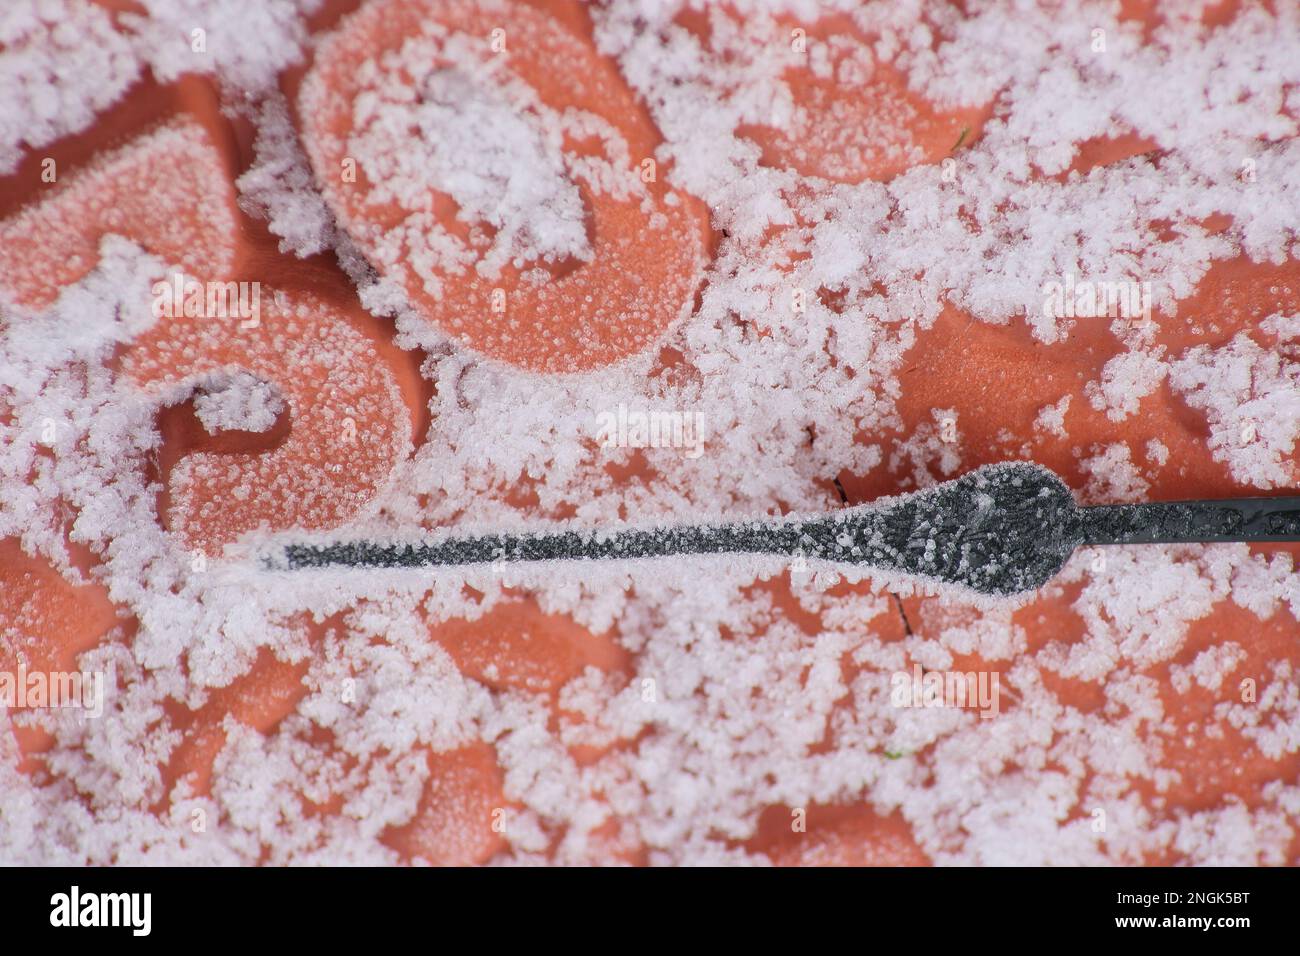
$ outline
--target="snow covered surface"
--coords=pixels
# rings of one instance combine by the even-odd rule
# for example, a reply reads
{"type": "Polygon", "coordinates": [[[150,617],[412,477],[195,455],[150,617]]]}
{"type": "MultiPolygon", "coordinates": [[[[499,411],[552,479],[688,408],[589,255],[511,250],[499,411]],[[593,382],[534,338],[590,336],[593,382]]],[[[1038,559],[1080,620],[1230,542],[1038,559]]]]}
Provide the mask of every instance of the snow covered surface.
{"type": "Polygon", "coordinates": [[[222,378],[195,395],[195,412],[207,431],[214,434],[224,430],[239,430],[265,432],[273,425],[285,406],[273,383],[263,382],[243,371],[222,378]]]}
{"type": "MultiPolygon", "coordinates": [[[[364,261],[316,186],[276,76],[311,51],[306,2],[143,3],[149,15],[109,15],[88,2],[16,2],[0,14],[0,86],[0,170],[93,123],[141,74],[213,76],[228,114],[252,121],[252,161],[229,189],[246,212],[265,218],[287,260],[332,249],[360,287],[361,301],[417,356],[433,421],[425,435],[406,435],[411,400],[360,333],[322,318],[319,342],[278,349],[284,377],[212,358],[202,378],[171,373],[179,354],[148,308],[152,280],[178,268],[224,280],[232,266],[220,248],[201,261],[166,262],[148,236],[108,234],[51,305],[6,285],[0,341],[0,538],[108,594],[121,619],[80,663],[116,674],[103,719],[31,711],[2,719],[53,735],[42,771],[24,773],[14,734],[0,733],[0,862],[396,862],[390,829],[429,827],[461,854],[477,853],[470,766],[439,775],[425,756],[491,744],[509,821],[487,853],[496,862],[768,863],[750,842],[766,809],[854,805],[905,823],[910,848],[935,863],[1292,863],[1300,813],[1300,703],[1294,674],[1300,593],[1290,556],[1236,545],[1131,547],[1079,552],[1034,602],[990,604],[922,582],[771,561],[680,558],[644,565],[262,575],[225,523],[248,495],[345,498],[331,524],[347,536],[713,520],[838,508],[830,477],[887,475],[886,487],[908,491],[960,473],[972,420],[943,403],[909,431],[899,409],[914,344],[950,307],[991,326],[1023,323],[1042,346],[1066,342],[1081,321],[1109,327],[1120,349],[1079,392],[1038,403],[1015,440],[1070,444],[1083,503],[1143,500],[1174,460],[1167,435],[1075,445],[1069,423],[1087,406],[1117,425],[1142,420],[1142,399],[1171,389],[1203,423],[1209,452],[1243,491],[1295,487],[1300,404],[1295,315],[1279,311],[1230,336],[1177,346],[1123,315],[1072,320],[1040,310],[1043,287],[1067,274],[1152,284],[1157,314],[1167,320],[1219,259],[1287,263],[1300,256],[1300,11],[1249,7],[1224,26],[1201,27],[1199,0],[1168,4],[1168,22],[1149,33],[1105,4],[1028,7],[972,2],[967,16],[918,4],[738,0],[733,8],[619,0],[588,9],[597,43],[656,123],[659,175],[706,204],[718,239],[694,305],[657,347],[584,376],[529,374],[457,346],[364,261]],[[329,409],[313,461],[338,473],[303,491],[293,449],[270,468],[205,454],[173,471],[172,505],[211,532],[201,544],[163,531],[158,516],[156,411],[187,393],[205,430],[267,431],[284,410],[329,409]],[[608,641],[625,661],[581,666],[549,696],[502,680],[509,653],[472,670],[429,633],[502,615],[520,599],[536,603],[539,629],[565,617],[591,648],[608,641]],[[881,109],[869,140],[843,132],[860,114],[842,102],[801,104],[783,78],[791,68],[866,87],[883,62],[929,103],[956,110],[994,104],[976,139],[937,158],[907,140],[914,107],[881,109]],[[993,721],[962,710],[892,708],[888,676],[917,662],[931,670],[994,669],[1013,690],[993,721]],[[598,447],[590,423],[619,406],[701,410],[708,418],[708,450],[598,447]],[[302,670],[305,693],[269,734],[224,695],[268,661],[302,670]],[[1201,731],[1244,740],[1253,798],[1197,780],[1180,755],[1201,731]],[[196,711],[215,700],[223,739],[209,788],[166,774],[189,739],[177,706],[196,711]],[[1089,141],[1132,133],[1156,153],[1069,172],[1089,141]],[[1197,627],[1218,607],[1247,623],[1211,642],[1197,627]],[[828,41],[812,27],[833,7],[854,24],[828,41]],[[884,181],[851,179],[872,162],[907,167],[884,181]],[[185,510],[194,483],[231,489],[185,510]],[[1187,702],[1201,691],[1217,702],[1204,714],[1187,702]],[[809,27],[806,54],[790,45],[799,25],[809,27]],[[1247,676],[1260,686],[1249,703],[1237,691],[1247,676]],[[152,389],[128,371],[157,370],[152,389]]],[[[381,176],[372,200],[401,206],[426,255],[410,264],[430,288],[459,269],[591,260],[580,189],[637,190],[639,160],[574,166],[572,138],[618,139],[591,116],[550,112],[464,38],[429,31],[399,57],[369,65],[381,97],[357,105],[356,157],[381,176]],[[491,240],[469,248],[423,214],[427,189],[449,194],[491,240]],[[418,98],[398,81],[438,47],[455,66],[421,75],[418,98]]],[[[39,619],[3,618],[0,647],[19,657],[41,637],[39,619]]],[[[245,334],[232,326],[193,333],[210,356],[245,334]]],[[[233,237],[224,207],[213,199],[208,226],[233,237]]],[[[483,0],[509,35],[511,6],[483,0]]]]}

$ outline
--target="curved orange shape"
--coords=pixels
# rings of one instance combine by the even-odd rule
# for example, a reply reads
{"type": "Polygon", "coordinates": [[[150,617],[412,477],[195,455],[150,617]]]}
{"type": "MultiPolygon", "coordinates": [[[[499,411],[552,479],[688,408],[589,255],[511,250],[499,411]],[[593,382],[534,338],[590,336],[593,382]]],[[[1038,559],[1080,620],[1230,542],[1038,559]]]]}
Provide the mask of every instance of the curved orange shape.
{"type": "MultiPolygon", "coordinates": [[[[657,131],[613,66],[557,20],[522,3],[493,0],[380,0],[353,14],[320,47],[298,98],[303,138],[317,181],[343,227],[384,275],[400,284],[418,312],[471,350],[537,372],[581,372],[609,365],[649,348],[690,309],[704,262],[708,231],[707,213],[698,201],[641,176],[657,145],[657,131]],[[438,99],[431,83],[457,83],[453,101],[492,111],[491,120],[475,120],[471,112],[451,124],[483,123],[447,149],[483,148],[489,166],[491,140],[515,135],[535,146],[552,168],[539,180],[530,168],[506,185],[542,223],[532,223],[542,238],[498,233],[491,209],[478,215],[428,178],[423,139],[441,130],[418,130],[421,104],[438,99]],[[535,189],[558,191],[536,202],[535,189]],[[568,219],[552,216],[563,205],[568,219]],[[554,127],[563,113],[563,135],[554,127]]],[[[484,170],[458,169],[461,184],[484,170]]]]}
{"type": "Polygon", "coordinates": [[[164,261],[204,277],[229,275],[235,265],[238,229],[237,206],[223,157],[201,124],[185,119],[170,122],[74,172],[50,194],[0,222],[0,285],[23,307],[37,311],[52,305],[62,288],[85,277],[97,264],[100,240],[107,234],[124,235],[164,261]]]}
{"type": "Polygon", "coordinates": [[[243,371],[279,388],[291,421],[288,437],[270,452],[197,452],[182,459],[172,471],[167,525],[190,547],[212,554],[247,531],[292,529],[321,530],[338,526],[358,514],[385,484],[395,466],[409,454],[412,446],[410,414],[394,374],[367,337],[353,328],[343,310],[311,295],[262,290],[258,325],[248,329],[240,319],[167,319],[141,338],[121,363],[125,377],[166,404],[180,399],[195,387],[243,371]]]}
{"type": "Polygon", "coordinates": [[[789,42],[824,45],[829,65],[825,73],[804,61],[781,74],[794,100],[794,115],[768,125],[743,125],[737,132],[760,146],[763,166],[793,169],[804,176],[814,176],[845,184],[888,180],[916,166],[934,164],[977,139],[992,110],[992,102],[976,107],[940,108],[909,87],[906,75],[890,62],[879,60],[844,17],[833,17],[819,22],[802,37],[793,37],[789,42]]]}
{"type": "Polygon", "coordinates": [[[566,743],[570,756],[580,765],[589,765],[625,743],[592,723],[591,715],[565,706],[564,687],[582,676],[607,677],[623,687],[631,669],[631,655],[619,644],[612,633],[593,633],[566,615],[546,613],[530,598],[501,603],[476,620],[454,618],[430,626],[430,635],[450,655],[458,671],[465,677],[480,682],[494,691],[515,691],[546,696],[553,722],[573,737],[566,743]]]}

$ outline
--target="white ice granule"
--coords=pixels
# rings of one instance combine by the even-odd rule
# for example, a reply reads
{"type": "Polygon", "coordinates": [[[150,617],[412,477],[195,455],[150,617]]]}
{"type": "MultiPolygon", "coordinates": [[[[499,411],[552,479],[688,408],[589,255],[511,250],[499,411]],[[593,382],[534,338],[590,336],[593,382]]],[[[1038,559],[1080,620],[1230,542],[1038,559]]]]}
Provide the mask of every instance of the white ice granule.
{"type": "Polygon", "coordinates": [[[1072,399],[1072,395],[1065,395],[1057,402],[1043,407],[1039,412],[1033,423],[1034,429],[1061,438],[1068,438],[1068,433],[1064,426],[1065,415],[1068,410],[1072,399]]]}
{"type": "Polygon", "coordinates": [[[5,486],[21,493],[0,495],[0,537],[21,536],[27,548],[44,553],[62,566],[68,563],[56,516],[60,499],[76,505],[84,543],[130,533],[130,522],[139,520],[144,489],[139,477],[130,473],[131,462],[153,444],[144,410],[114,400],[111,374],[103,364],[116,347],[143,332],[153,320],[148,305],[151,280],[165,268],[125,240],[111,236],[100,245],[100,264],[84,281],[64,290],[47,314],[0,325],[0,406],[6,413],[0,425],[0,472],[5,486]]]}
{"type": "Polygon", "coordinates": [[[1288,316],[1281,313],[1277,313],[1267,318],[1259,324],[1260,330],[1266,334],[1274,336],[1281,342],[1287,342],[1300,337],[1300,315],[1288,316]]]}
{"type": "Polygon", "coordinates": [[[280,249],[304,257],[329,249],[336,238],[331,213],[316,188],[283,97],[272,93],[251,111],[257,130],[252,164],[236,179],[241,207],[252,214],[265,218],[272,233],[281,237],[280,249]]]}
{"type": "Polygon", "coordinates": [[[1187,547],[1150,545],[1103,548],[1101,559],[1077,554],[1062,576],[1064,580],[1082,579],[1086,580],[1073,608],[1087,624],[1087,635],[1079,644],[1051,644],[1040,660],[1047,668],[1085,680],[1097,680],[1129,662],[1144,666],[1172,658],[1182,645],[1189,623],[1208,615],[1229,590],[1229,569],[1209,560],[1196,561],[1187,547]]]}
{"type": "Polygon", "coordinates": [[[922,423],[907,439],[896,442],[889,464],[891,470],[898,471],[905,463],[911,466],[910,480],[919,488],[929,487],[938,481],[954,476],[960,466],[960,435],[957,412],[952,409],[933,409],[931,413],[933,422],[922,423]],[[938,472],[938,476],[931,473],[931,465],[938,472]]]}
{"type": "Polygon", "coordinates": [[[156,77],[165,83],[187,73],[216,73],[222,81],[243,93],[263,94],[272,91],[278,73],[299,59],[306,35],[301,16],[320,8],[320,0],[139,0],[147,15],[122,13],[121,22],[136,34],[136,46],[156,77]]]}
{"type": "Polygon", "coordinates": [[[401,57],[366,62],[358,76],[373,92],[356,100],[355,128],[345,150],[376,185],[366,200],[375,207],[395,202],[415,217],[426,211],[431,190],[449,195],[458,205],[458,217],[470,226],[488,225],[494,233],[488,250],[474,253],[423,216],[420,220],[447,248],[431,247],[433,268],[454,273],[473,263],[487,277],[494,277],[506,262],[555,262],[567,258],[590,259],[583,204],[575,184],[567,179],[558,124],[530,121],[527,114],[543,108],[526,85],[491,68],[496,61],[475,62],[466,52],[446,66],[435,65],[455,46],[456,37],[437,42],[410,40],[403,47],[401,57]],[[415,73],[414,99],[408,77],[415,73]]]}
{"type": "Polygon", "coordinates": [[[1202,688],[1212,691],[1218,691],[1225,678],[1232,673],[1247,656],[1245,651],[1239,644],[1230,641],[1202,651],[1188,666],[1172,665],[1170,669],[1172,686],[1180,693],[1187,693],[1191,688],[1193,681],[1202,688]]]}
{"type": "Polygon", "coordinates": [[[12,172],[26,152],[88,127],[98,113],[116,101],[141,73],[129,38],[114,29],[112,17],[105,9],[87,0],[8,0],[0,11],[0,89],[4,89],[4,101],[0,109],[0,175],[12,172]]]}
{"type": "Polygon", "coordinates": [[[1209,445],[1216,460],[1226,463],[1235,481],[1262,489],[1295,485],[1298,471],[1292,458],[1300,431],[1300,364],[1280,350],[1264,349],[1243,332],[1222,347],[1197,346],[1170,364],[1170,383],[1192,407],[1205,413],[1210,427],[1209,445]]]}
{"type": "Polygon", "coordinates": [[[1234,602],[1249,610],[1262,620],[1272,617],[1280,604],[1285,603],[1293,616],[1300,617],[1300,577],[1296,573],[1294,562],[1290,554],[1280,552],[1267,559],[1263,556],[1257,556],[1242,563],[1234,573],[1232,596],[1234,602]]]}
{"type": "Polygon", "coordinates": [[[1257,682],[1257,699],[1250,701],[1234,699],[1235,694],[1216,707],[1216,715],[1241,731],[1242,735],[1253,742],[1262,754],[1275,761],[1300,749],[1300,685],[1295,678],[1295,668],[1290,660],[1282,660],[1274,663],[1265,674],[1259,675],[1257,682]]]}
{"type": "Polygon", "coordinates": [[[1124,352],[1107,362],[1103,368],[1100,382],[1089,383],[1086,390],[1090,403],[1097,410],[1104,411],[1110,420],[1120,422],[1137,412],[1141,399],[1153,392],[1161,383],[1167,373],[1167,367],[1156,352],[1133,350],[1124,352]]]}
{"type": "Polygon", "coordinates": [[[271,428],[285,407],[283,398],[275,385],[243,371],[220,377],[202,388],[196,395],[194,401],[195,413],[208,432],[214,434],[223,430],[237,430],[264,432],[271,428]]]}
{"type": "Polygon", "coordinates": [[[1133,461],[1130,447],[1127,443],[1118,442],[1102,448],[1093,449],[1094,454],[1080,460],[1080,469],[1087,477],[1087,483],[1080,496],[1085,503],[1112,503],[1140,501],[1146,496],[1149,485],[1133,461]]]}
{"type": "Polygon", "coordinates": [[[1227,866],[1284,865],[1287,859],[1283,849],[1294,836],[1294,825],[1285,815],[1266,811],[1254,813],[1238,802],[1219,809],[1213,809],[1190,814],[1180,821],[1172,843],[1174,849],[1186,855],[1189,864],[1201,866],[1227,866]]]}

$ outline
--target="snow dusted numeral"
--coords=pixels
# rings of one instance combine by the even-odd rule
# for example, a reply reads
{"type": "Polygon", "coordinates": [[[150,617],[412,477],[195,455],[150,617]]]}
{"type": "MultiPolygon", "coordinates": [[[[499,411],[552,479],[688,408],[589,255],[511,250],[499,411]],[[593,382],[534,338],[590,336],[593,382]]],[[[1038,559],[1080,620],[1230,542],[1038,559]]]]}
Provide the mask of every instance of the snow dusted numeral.
{"type": "Polygon", "coordinates": [[[405,286],[419,325],[411,331],[425,347],[447,332],[469,348],[511,364],[546,372],[587,371],[649,350],[673,323],[689,314],[706,257],[707,210],[699,199],[639,178],[658,131],[614,65],[560,19],[521,1],[489,4],[468,0],[376,0],[363,6],[322,42],[299,93],[303,144],[337,221],[384,276],[405,286]],[[341,185],[334,171],[348,153],[388,199],[341,185]],[[528,189],[502,199],[489,184],[500,162],[528,172],[528,189]],[[462,238],[459,224],[500,220],[528,228],[495,229],[486,243],[462,238]],[[423,208],[429,189],[445,193],[461,207],[456,216],[423,208]],[[487,321],[495,287],[508,291],[510,323],[487,321]],[[575,263],[552,281],[537,282],[537,261],[575,263]],[[402,242],[385,238],[389,216],[409,217],[402,242]],[[603,144],[593,152],[586,143],[598,125],[603,144]],[[357,106],[373,104],[374,116],[357,106]]]}
{"type": "Polygon", "coordinates": [[[81,279],[99,262],[101,240],[108,234],[120,235],[186,272],[203,278],[224,276],[233,263],[235,246],[231,239],[237,232],[233,191],[226,180],[223,162],[201,125],[179,120],[135,139],[118,149],[105,154],[61,177],[51,157],[42,162],[42,180],[52,185],[49,194],[0,223],[0,282],[24,307],[42,309],[51,305],[66,286],[81,279]]]}

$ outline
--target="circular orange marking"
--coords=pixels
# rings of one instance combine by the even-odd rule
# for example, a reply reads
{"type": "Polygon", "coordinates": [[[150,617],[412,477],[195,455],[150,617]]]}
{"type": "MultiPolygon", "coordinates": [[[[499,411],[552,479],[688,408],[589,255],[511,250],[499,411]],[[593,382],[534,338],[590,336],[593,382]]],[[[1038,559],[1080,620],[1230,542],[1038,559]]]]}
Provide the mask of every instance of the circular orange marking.
{"type": "MultiPolygon", "coordinates": [[[[413,0],[380,0],[350,16],[320,47],[301,90],[299,105],[304,140],[318,183],[340,222],[380,271],[401,284],[413,306],[438,327],[478,353],[536,372],[580,372],[608,365],[649,348],[688,310],[702,269],[708,232],[707,213],[698,201],[665,187],[660,169],[652,182],[642,183],[642,162],[653,158],[658,132],[612,65],[555,19],[521,3],[413,0]],[[481,274],[472,263],[456,271],[438,265],[428,240],[436,223],[439,244],[453,243],[473,257],[481,257],[496,235],[490,223],[461,221],[454,198],[431,188],[400,197],[381,192],[393,186],[387,173],[351,155],[360,135],[373,132],[385,120],[371,113],[382,94],[366,81],[392,62],[413,38],[431,38],[440,30],[466,42],[479,58],[496,57],[492,67],[522,81],[550,111],[582,111],[626,141],[627,155],[601,142],[599,134],[564,135],[564,166],[584,205],[590,249],[590,261],[507,261],[496,275],[481,274]],[[576,172],[604,162],[621,177],[619,189],[595,188],[576,172]],[[347,160],[355,158],[355,182],[344,181],[347,160]],[[491,53],[495,30],[505,51],[491,53]]],[[[409,86],[397,97],[419,98],[427,77],[404,74],[409,86]]],[[[428,64],[429,75],[455,66],[449,56],[428,64]]],[[[524,110],[516,115],[533,124],[536,110],[524,110]]],[[[411,150],[421,147],[420,138],[408,131],[411,150]]],[[[403,157],[392,154],[383,163],[400,165],[403,157]]]]}
{"type": "Polygon", "coordinates": [[[124,376],[167,404],[181,399],[196,386],[242,371],[278,387],[290,419],[288,436],[268,452],[196,452],[182,459],[172,472],[167,524],[189,546],[212,554],[247,531],[296,529],[321,530],[336,527],[354,516],[371,501],[412,446],[410,416],[393,373],[367,338],[350,326],[345,313],[311,295],[261,290],[259,319],[255,328],[245,328],[241,318],[182,318],[162,320],[122,359],[124,376]]]}
{"type": "Polygon", "coordinates": [[[813,45],[823,44],[830,65],[824,74],[807,62],[785,69],[782,78],[791,90],[796,112],[784,122],[742,126],[737,132],[760,145],[763,164],[843,183],[885,181],[918,165],[938,163],[958,149],[974,142],[991,113],[992,104],[966,108],[940,109],[908,86],[906,75],[890,63],[877,60],[867,44],[857,37],[850,25],[836,18],[825,20],[811,30],[805,40],[811,57],[813,45]]]}

